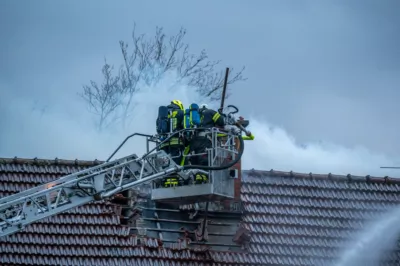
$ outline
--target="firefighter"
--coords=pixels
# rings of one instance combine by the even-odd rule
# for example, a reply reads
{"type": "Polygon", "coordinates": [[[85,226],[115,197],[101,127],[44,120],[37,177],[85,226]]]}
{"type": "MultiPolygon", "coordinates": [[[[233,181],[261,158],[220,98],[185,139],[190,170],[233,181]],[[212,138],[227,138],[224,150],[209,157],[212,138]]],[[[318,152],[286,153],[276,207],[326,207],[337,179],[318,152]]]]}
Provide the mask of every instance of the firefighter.
{"type": "MultiPolygon", "coordinates": [[[[167,132],[176,132],[183,129],[184,107],[180,100],[172,100],[170,104],[167,106],[169,113],[165,124],[168,128],[167,132]],[[169,128],[172,124],[172,129],[169,128]]],[[[171,156],[173,161],[178,165],[181,163],[183,155],[184,145],[182,140],[178,134],[170,139],[166,142],[161,144],[159,148],[164,151],[171,156]]],[[[181,185],[178,174],[172,174],[164,179],[162,182],[164,187],[168,187],[181,185]]]]}
{"type": "Polygon", "coordinates": [[[200,107],[201,123],[201,127],[204,128],[221,127],[222,129],[225,125],[225,121],[223,115],[216,111],[207,107],[207,104],[202,104],[200,107]]]}
{"type": "MultiPolygon", "coordinates": [[[[198,155],[192,156],[190,160],[192,165],[201,165],[208,166],[208,158],[207,149],[212,147],[212,142],[208,136],[207,136],[205,131],[199,131],[196,136],[194,136],[190,142],[190,153],[193,152],[196,154],[202,154],[198,155]]],[[[200,110],[201,123],[200,128],[208,128],[219,127],[223,128],[225,125],[225,121],[223,116],[218,112],[212,109],[209,109],[206,104],[201,104],[199,112],[200,110]]],[[[208,180],[208,175],[201,173],[197,173],[195,176],[195,183],[206,183],[208,180]]]]}

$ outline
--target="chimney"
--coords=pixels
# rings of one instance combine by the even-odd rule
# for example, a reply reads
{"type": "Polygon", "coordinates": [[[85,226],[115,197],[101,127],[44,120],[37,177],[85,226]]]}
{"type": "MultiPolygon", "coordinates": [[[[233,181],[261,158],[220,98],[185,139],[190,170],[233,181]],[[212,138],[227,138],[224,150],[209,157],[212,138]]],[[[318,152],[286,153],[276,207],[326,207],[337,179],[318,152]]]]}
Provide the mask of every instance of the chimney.
{"type": "MultiPolygon", "coordinates": [[[[237,211],[239,207],[236,206],[241,206],[240,202],[241,202],[240,198],[241,188],[241,160],[239,160],[236,164],[229,169],[229,175],[233,178],[235,179],[233,180],[234,186],[233,188],[234,192],[234,198],[232,199],[228,199],[224,200],[221,202],[224,210],[229,211],[237,211]]],[[[239,142],[236,138],[235,143],[235,145],[236,149],[240,149],[239,148],[240,143],[239,142]]]]}
{"type": "Polygon", "coordinates": [[[237,177],[234,181],[234,201],[240,201],[241,183],[241,160],[233,167],[231,167],[237,171],[237,177]]]}
{"type": "MultiPolygon", "coordinates": [[[[237,171],[237,175],[234,181],[234,202],[236,202],[240,201],[241,183],[241,160],[238,160],[240,161],[231,168],[234,169],[237,171]]],[[[238,140],[236,140],[236,149],[239,149],[239,145],[240,145],[238,140]]]]}

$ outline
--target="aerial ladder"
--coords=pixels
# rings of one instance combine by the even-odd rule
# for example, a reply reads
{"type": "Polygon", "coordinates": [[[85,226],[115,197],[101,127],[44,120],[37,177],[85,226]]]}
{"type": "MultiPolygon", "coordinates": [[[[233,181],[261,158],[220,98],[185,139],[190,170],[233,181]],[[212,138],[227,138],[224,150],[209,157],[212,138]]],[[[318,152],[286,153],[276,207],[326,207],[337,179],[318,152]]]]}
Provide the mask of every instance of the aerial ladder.
{"type": "MultiPolygon", "coordinates": [[[[28,225],[71,209],[96,201],[107,200],[117,194],[127,190],[136,188],[144,184],[152,184],[151,198],[156,201],[185,203],[190,202],[197,202],[202,199],[209,200],[231,199],[234,195],[234,176],[232,168],[241,158],[244,148],[242,135],[244,131],[248,135],[247,129],[248,121],[241,121],[235,118],[234,114],[238,112],[237,108],[231,105],[226,108],[234,110],[226,114],[220,110],[224,115],[226,124],[232,126],[231,129],[210,128],[185,129],[171,134],[167,139],[160,141],[157,135],[153,136],[137,133],[128,136],[107,161],[97,166],[67,175],[59,179],[0,199],[0,237],[6,236],[22,230],[28,225]],[[212,148],[207,150],[209,162],[207,166],[201,165],[177,165],[165,151],[159,149],[160,145],[174,137],[185,134],[189,131],[200,131],[207,132],[212,142],[212,148]],[[188,180],[198,171],[209,174],[209,180],[205,185],[190,184],[182,186],[165,188],[156,186],[160,180],[172,174],[177,174],[183,179],[188,180]],[[136,153],[119,159],[111,160],[116,153],[125,143],[129,139],[135,136],[142,136],[147,137],[147,152],[139,158],[136,153]],[[156,146],[150,150],[148,142],[155,142],[156,146]]],[[[196,156],[195,153],[187,156],[196,156]]]]}

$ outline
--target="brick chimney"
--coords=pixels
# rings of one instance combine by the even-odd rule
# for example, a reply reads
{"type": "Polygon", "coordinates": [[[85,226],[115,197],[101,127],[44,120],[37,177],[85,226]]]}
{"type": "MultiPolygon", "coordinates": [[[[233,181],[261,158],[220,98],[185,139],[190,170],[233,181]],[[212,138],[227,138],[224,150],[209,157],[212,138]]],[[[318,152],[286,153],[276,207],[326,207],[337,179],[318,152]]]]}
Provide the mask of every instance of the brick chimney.
{"type": "Polygon", "coordinates": [[[235,201],[240,201],[241,185],[241,160],[233,167],[238,171],[238,175],[237,177],[234,181],[234,197],[235,201]]]}
{"type": "MultiPolygon", "coordinates": [[[[241,183],[241,160],[239,160],[239,162],[235,164],[232,168],[237,170],[237,177],[234,181],[234,201],[240,201],[241,183]]],[[[239,142],[240,141],[236,140],[236,149],[240,148],[239,147],[239,142]]]]}
{"type": "MultiPolygon", "coordinates": [[[[238,163],[236,163],[232,168],[231,166],[231,170],[236,170],[237,172],[237,178],[235,178],[234,183],[234,199],[230,200],[226,200],[223,202],[223,206],[225,210],[234,210],[238,208],[236,207],[241,205],[236,204],[240,202],[241,184],[241,161],[240,159],[238,163]]],[[[236,139],[236,149],[240,148],[239,147],[239,143],[236,139]]]]}

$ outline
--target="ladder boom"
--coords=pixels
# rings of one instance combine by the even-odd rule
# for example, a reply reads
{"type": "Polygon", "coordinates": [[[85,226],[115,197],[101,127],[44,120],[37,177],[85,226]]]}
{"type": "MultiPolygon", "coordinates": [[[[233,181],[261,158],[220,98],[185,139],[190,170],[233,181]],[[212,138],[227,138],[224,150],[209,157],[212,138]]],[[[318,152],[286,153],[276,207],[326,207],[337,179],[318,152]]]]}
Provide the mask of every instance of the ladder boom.
{"type": "Polygon", "coordinates": [[[160,150],[155,153],[139,158],[135,154],[128,156],[74,173],[54,181],[0,199],[0,236],[5,236],[22,230],[25,226],[43,219],[76,207],[92,202],[92,201],[105,199],[117,193],[164,177],[172,173],[181,171],[184,168],[175,164],[174,162],[164,151],[160,150]]]}

